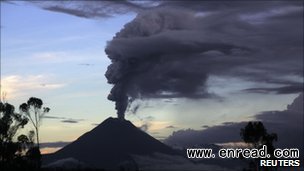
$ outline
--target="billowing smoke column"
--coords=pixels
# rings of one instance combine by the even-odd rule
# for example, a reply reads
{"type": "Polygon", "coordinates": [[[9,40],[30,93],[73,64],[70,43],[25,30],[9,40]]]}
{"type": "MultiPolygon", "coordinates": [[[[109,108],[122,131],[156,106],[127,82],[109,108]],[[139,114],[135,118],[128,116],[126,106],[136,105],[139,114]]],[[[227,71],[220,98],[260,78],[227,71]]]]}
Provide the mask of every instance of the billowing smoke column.
{"type": "Polygon", "coordinates": [[[206,85],[213,86],[226,86],[229,82],[222,85],[212,82],[212,77],[226,80],[237,77],[247,81],[251,81],[255,83],[253,87],[246,87],[240,92],[286,94],[303,92],[303,3],[294,1],[266,1],[256,2],[238,1],[233,3],[224,1],[195,1],[191,2],[185,1],[148,1],[144,2],[130,1],[77,1],[61,2],[53,1],[41,2],[31,1],[31,3],[51,11],[64,13],[80,17],[95,19],[114,16],[131,12],[139,13],[137,17],[123,28],[107,45],[106,52],[112,63],[108,68],[106,75],[109,83],[114,85],[108,98],[116,103],[116,107],[119,118],[123,119],[127,107],[134,99],[159,98],[203,98],[214,97],[211,92],[218,93],[221,97],[221,91],[208,90],[206,85]],[[265,87],[260,83],[271,84],[265,87]]]}
{"type": "Polygon", "coordinates": [[[236,51],[240,50],[236,47],[227,43],[214,41],[206,33],[202,34],[199,30],[201,25],[195,25],[196,22],[201,22],[202,19],[190,12],[184,12],[172,10],[165,10],[160,9],[140,14],[132,21],[129,23],[119,32],[115,36],[108,44],[105,51],[112,63],[108,68],[105,75],[109,83],[114,85],[107,99],[115,102],[118,118],[124,119],[124,115],[130,99],[143,98],[176,98],[180,97],[189,98],[201,98],[211,95],[206,92],[205,84],[208,74],[213,68],[210,64],[222,57],[231,54],[233,49],[236,51]]]}

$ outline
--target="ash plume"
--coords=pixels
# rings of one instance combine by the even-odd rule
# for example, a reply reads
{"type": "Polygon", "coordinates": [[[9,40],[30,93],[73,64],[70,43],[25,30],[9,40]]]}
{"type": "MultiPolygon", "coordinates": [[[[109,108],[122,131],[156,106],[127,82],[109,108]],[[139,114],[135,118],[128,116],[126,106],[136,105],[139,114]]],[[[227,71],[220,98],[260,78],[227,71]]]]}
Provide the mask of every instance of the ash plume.
{"type": "Polygon", "coordinates": [[[89,19],[99,19],[113,17],[130,13],[137,14],[136,18],[121,29],[107,45],[105,51],[112,62],[105,75],[109,82],[113,87],[108,98],[116,103],[116,107],[119,118],[124,118],[124,114],[130,103],[138,99],[161,98],[187,98],[194,99],[220,96],[219,92],[208,92],[209,83],[208,78],[214,77],[227,78],[237,78],[254,83],[251,87],[239,91],[245,93],[264,93],[291,94],[303,91],[303,3],[299,1],[237,1],[233,2],[219,1],[133,1],[67,1],[61,2],[53,1],[41,2],[31,1],[30,3],[45,10],[63,13],[89,19]]]}
{"type": "Polygon", "coordinates": [[[123,119],[130,99],[145,98],[201,98],[213,96],[206,89],[206,83],[209,73],[214,69],[207,65],[217,59],[208,59],[213,54],[220,56],[230,56],[239,51],[245,52],[250,49],[237,45],[230,42],[220,41],[204,35],[200,35],[200,25],[195,25],[196,22],[201,22],[202,18],[195,17],[195,13],[188,11],[182,12],[174,10],[167,10],[159,9],[139,14],[133,21],[129,23],[119,32],[115,36],[108,44],[105,50],[112,63],[108,68],[105,75],[109,83],[114,85],[107,99],[115,102],[118,117],[123,119]]]}
{"type": "Polygon", "coordinates": [[[124,26],[107,45],[105,51],[112,63],[108,67],[105,75],[109,83],[114,85],[108,98],[116,103],[118,118],[124,118],[124,114],[128,106],[134,99],[163,98],[185,98],[194,99],[215,97],[212,93],[208,92],[207,82],[209,76],[238,77],[256,82],[275,83],[286,86],[302,83],[297,81],[284,80],[282,76],[296,75],[303,79],[302,66],[292,61],[302,61],[302,42],[299,36],[304,34],[297,28],[301,26],[301,17],[300,12],[303,8],[291,3],[288,7],[281,6],[279,13],[271,12],[275,6],[270,5],[266,9],[259,6],[252,7],[249,13],[236,6],[234,10],[225,10],[209,13],[200,13],[192,9],[181,8],[175,9],[167,7],[160,7],[139,13],[134,20],[124,26]],[[262,11],[271,11],[263,15],[262,11]],[[287,35],[281,35],[282,31],[287,35]],[[289,25],[293,25],[292,29],[289,25]]]}

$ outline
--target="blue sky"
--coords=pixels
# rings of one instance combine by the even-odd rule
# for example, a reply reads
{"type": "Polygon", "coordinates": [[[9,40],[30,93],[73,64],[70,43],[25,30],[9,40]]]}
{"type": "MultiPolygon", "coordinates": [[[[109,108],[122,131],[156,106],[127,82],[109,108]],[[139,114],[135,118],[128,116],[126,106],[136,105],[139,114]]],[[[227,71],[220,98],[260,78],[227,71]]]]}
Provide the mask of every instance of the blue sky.
{"type": "MultiPolygon", "coordinates": [[[[6,92],[6,100],[16,106],[26,101],[29,97],[33,96],[41,98],[47,106],[51,107],[51,113],[48,115],[79,119],[84,119],[83,124],[75,124],[82,132],[91,128],[91,123],[98,123],[109,116],[115,114],[112,103],[105,99],[111,86],[107,83],[104,77],[104,73],[109,62],[104,53],[104,49],[107,40],[111,39],[114,34],[128,21],[132,19],[132,15],[128,16],[123,16],[104,21],[86,20],[72,16],[45,11],[33,6],[20,4],[20,5],[1,3],[1,66],[2,82],[3,86],[1,91],[6,92]]],[[[57,121],[45,120],[42,128],[47,127],[57,121]]],[[[42,140],[46,141],[57,140],[52,138],[48,139],[47,136],[42,140]]],[[[62,123],[61,126],[69,126],[73,127],[73,125],[66,125],[62,123]]],[[[67,140],[72,138],[64,138],[60,140],[67,140]]],[[[73,139],[80,135],[73,136],[73,139]]]]}
{"type": "MultiPolygon", "coordinates": [[[[94,19],[85,19],[70,15],[43,10],[34,6],[22,3],[13,4],[1,3],[1,91],[6,93],[5,100],[17,107],[31,96],[43,99],[45,106],[52,108],[48,116],[54,116],[77,120],[79,123],[64,123],[57,119],[45,119],[41,127],[41,142],[66,141],[71,141],[93,128],[95,123],[99,123],[108,117],[116,117],[114,103],[106,99],[112,86],[108,84],[104,74],[110,62],[104,51],[107,42],[130,21],[134,18],[135,14],[131,13],[110,18],[94,19]]],[[[142,105],[136,115],[127,114],[126,118],[132,121],[138,126],[149,122],[148,132],[156,138],[162,138],[171,134],[173,130],[188,128],[200,129],[204,125],[217,125],[223,122],[249,120],[256,114],[262,111],[273,110],[284,110],[287,104],[290,104],[297,94],[279,95],[270,94],[238,93],[240,89],[254,87],[255,83],[234,78],[211,77],[208,81],[211,92],[221,93],[223,100],[213,99],[191,100],[183,99],[153,99],[135,102],[142,105]],[[173,124],[175,129],[165,128],[173,124]]]]}

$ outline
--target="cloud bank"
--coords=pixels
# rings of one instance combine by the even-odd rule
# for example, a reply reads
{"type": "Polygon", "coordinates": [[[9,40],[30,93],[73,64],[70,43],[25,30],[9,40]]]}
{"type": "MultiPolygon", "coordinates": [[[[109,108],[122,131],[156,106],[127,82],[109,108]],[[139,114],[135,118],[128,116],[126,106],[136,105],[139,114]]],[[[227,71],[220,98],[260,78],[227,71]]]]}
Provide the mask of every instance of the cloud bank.
{"type": "Polygon", "coordinates": [[[72,142],[67,142],[59,141],[57,142],[48,142],[40,143],[41,148],[61,148],[65,146],[70,143],[72,142]]]}
{"type": "MultiPolygon", "coordinates": [[[[302,152],[304,151],[303,146],[304,141],[303,138],[304,133],[303,126],[303,93],[302,93],[289,105],[288,105],[286,110],[280,111],[267,111],[259,113],[255,116],[254,120],[262,121],[266,128],[269,133],[277,133],[278,137],[278,142],[274,144],[276,148],[299,148],[302,152]]],[[[238,142],[242,141],[240,137],[240,129],[244,127],[248,122],[228,122],[218,126],[209,127],[203,130],[192,130],[194,129],[180,130],[176,131],[170,136],[165,140],[165,143],[174,146],[186,147],[205,144],[216,143],[238,142]]]]}

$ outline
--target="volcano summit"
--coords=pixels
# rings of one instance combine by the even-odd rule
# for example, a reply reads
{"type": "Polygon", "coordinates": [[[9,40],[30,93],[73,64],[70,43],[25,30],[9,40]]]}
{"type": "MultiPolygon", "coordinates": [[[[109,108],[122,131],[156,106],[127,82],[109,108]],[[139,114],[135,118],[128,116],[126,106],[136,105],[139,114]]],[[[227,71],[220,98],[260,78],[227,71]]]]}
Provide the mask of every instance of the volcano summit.
{"type": "Polygon", "coordinates": [[[116,118],[108,118],[92,130],[86,133],[80,137],[75,141],[56,152],[52,154],[45,155],[43,158],[43,162],[46,164],[54,162],[58,160],[69,158],[73,158],[83,163],[90,167],[95,168],[107,168],[111,169],[119,167],[123,163],[132,163],[136,165],[131,155],[149,155],[155,153],[155,152],[167,154],[177,154],[174,150],[154,138],[136,127],[129,121],[116,118]]]}

